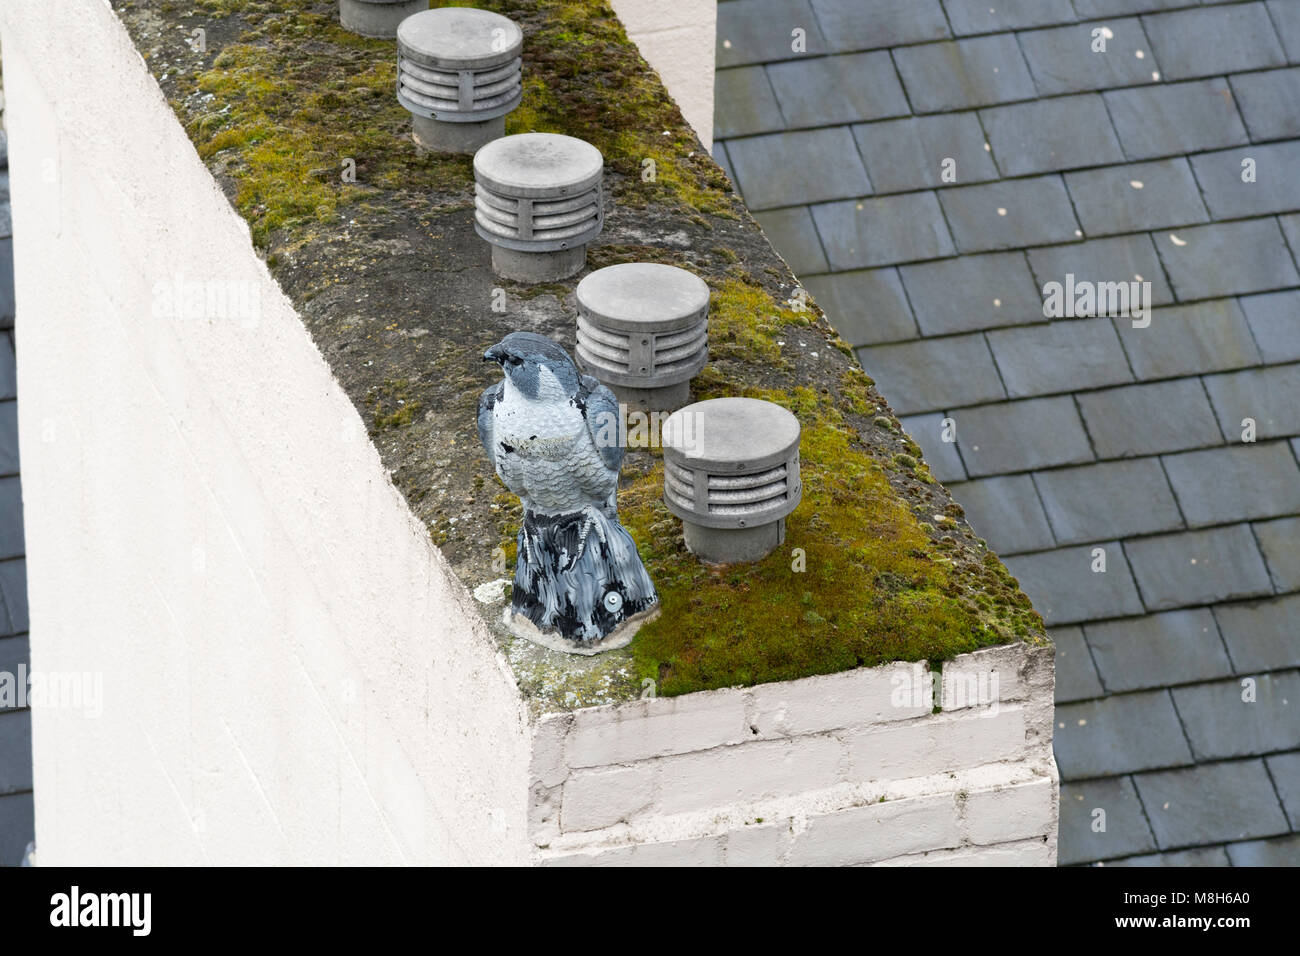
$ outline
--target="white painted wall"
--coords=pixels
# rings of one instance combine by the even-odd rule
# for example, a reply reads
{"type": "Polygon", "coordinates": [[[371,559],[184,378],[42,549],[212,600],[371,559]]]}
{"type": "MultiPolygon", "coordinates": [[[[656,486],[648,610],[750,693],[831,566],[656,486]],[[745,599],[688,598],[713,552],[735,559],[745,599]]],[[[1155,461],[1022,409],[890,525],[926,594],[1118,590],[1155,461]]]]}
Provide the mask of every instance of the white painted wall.
{"type": "Polygon", "coordinates": [[[713,133],[715,49],[717,0],[611,0],[612,6],[645,59],[660,75],[667,89],[679,106],[687,122],[693,127],[706,149],[712,150],[713,133]]]}
{"type": "Polygon", "coordinates": [[[7,0],[0,6],[16,237],[21,451],[24,473],[33,669],[103,674],[104,715],[94,720],[66,707],[33,711],[37,841],[41,864],[516,862],[525,859],[527,720],[511,678],[460,585],[390,482],[358,416],[288,302],[253,251],[247,231],[199,159],[109,6],[77,0],[7,0]],[[185,277],[250,283],[261,304],[257,320],[186,320],[152,315],[155,283],[185,277]],[[57,69],[71,36],[76,38],[77,70],[57,69]]]}

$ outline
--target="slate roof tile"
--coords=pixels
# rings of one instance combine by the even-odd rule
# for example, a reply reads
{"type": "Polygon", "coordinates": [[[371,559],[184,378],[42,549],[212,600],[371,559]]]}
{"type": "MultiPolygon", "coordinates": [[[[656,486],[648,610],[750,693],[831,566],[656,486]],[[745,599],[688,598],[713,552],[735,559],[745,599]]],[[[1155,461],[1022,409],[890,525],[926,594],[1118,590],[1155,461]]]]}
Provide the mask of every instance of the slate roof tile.
{"type": "Polygon", "coordinates": [[[1295,866],[1300,857],[1300,834],[1264,840],[1247,841],[1228,844],[1225,848],[1232,865],[1238,867],[1284,867],[1295,866]]]}
{"type": "Polygon", "coordinates": [[[970,405],[1002,399],[1005,395],[986,342],[981,334],[970,334],[859,349],[857,354],[864,368],[876,381],[896,411],[903,414],[939,410],[950,405],[970,405]]]}
{"type": "Polygon", "coordinates": [[[1064,179],[1083,229],[1089,237],[1144,231],[1160,228],[1205,223],[1209,217],[1187,160],[1180,158],[1065,173],[1064,179]]]}
{"type": "Polygon", "coordinates": [[[991,105],[1035,97],[1035,87],[1013,33],[1004,33],[967,39],[900,48],[892,52],[914,112],[926,113],[991,105]]]}
{"type": "Polygon", "coordinates": [[[0,400],[7,400],[16,398],[16,368],[15,355],[11,338],[8,334],[0,334],[0,400]]]}
{"type": "Polygon", "coordinates": [[[986,334],[1009,396],[1015,398],[1114,385],[1132,381],[1132,375],[1113,325],[1106,319],[1085,318],[1076,320],[1062,320],[1021,328],[995,330],[986,334]]]}
{"type": "Polygon", "coordinates": [[[1072,22],[1077,18],[1069,0],[999,0],[995,3],[988,0],[942,0],[954,33],[960,36],[1020,29],[1072,22]]]}
{"type": "MultiPolygon", "coordinates": [[[[1053,548],[1055,542],[1030,476],[1023,474],[982,479],[948,486],[955,500],[960,500],[972,527],[978,535],[985,539],[991,549],[1002,555],[1053,548]]],[[[1058,658],[1058,689],[1060,674],[1060,662],[1058,658]]]]}
{"type": "Polygon", "coordinates": [[[0,476],[15,475],[19,472],[19,453],[17,427],[17,401],[2,401],[0,405],[0,476]]]}
{"type": "Polygon", "coordinates": [[[1174,299],[1152,241],[1146,233],[1103,238],[1066,245],[1027,250],[1029,263],[1041,288],[1049,282],[1065,283],[1068,275],[1073,275],[1077,286],[1081,283],[1150,282],[1151,305],[1156,306],[1171,303],[1174,299]]]}
{"type": "Polygon", "coordinates": [[[1285,65],[1285,55],[1263,2],[1211,6],[1144,16],[1143,22],[1164,75],[1169,81],[1285,65]]]}
{"type": "Polygon", "coordinates": [[[1300,177],[1295,174],[1300,165],[1300,139],[1276,144],[1258,144],[1191,156],[1191,163],[1209,209],[1216,219],[1238,218],[1263,214],[1289,212],[1300,207],[1300,177]],[[1254,161],[1254,181],[1243,181],[1243,176],[1250,172],[1242,165],[1254,161]]]}
{"type": "Polygon", "coordinates": [[[1300,278],[1276,221],[1272,217],[1234,222],[1223,222],[1155,234],[1156,247],[1179,299],[1185,301],[1272,290],[1300,284],[1300,278]]]}
{"type": "Polygon", "coordinates": [[[900,417],[900,423],[904,429],[922,448],[925,460],[936,478],[945,484],[965,479],[966,474],[955,443],[944,440],[945,427],[943,423],[946,417],[942,412],[924,415],[900,417]]]}
{"type": "Polygon", "coordinates": [[[857,122],[908,115],[909,107],[888,52],[879,51],[791,61],[770,65],[767,72],[786,123],[793,128],[857,122]]]}
{"type": "Polygon", "coordinates": [[[973,477],[1091,461],[1092,453],[1072,399],[1067,396],[1031,399],[964,409],[953,413],[957,428],[957,444],[969,474],[973,477]]]}
{"type": "Polygon", "coordinates": [[[777,131],[785,127],[765,70],[762,66],[748,66],[739,68],[718,71],[715,75],[715,97],[716,101],[714,134],[718,139],[777,131]]]}
{"type": "Polygon", "coordinates": [[[1162,460],[1188,525],[1193,527],[1300,513],[1300,470],[1287,442],[1252,443],[1167,456],[1162,460]]]}
{"type": "Polygon", "coordinates": [[[1134,775],[1133,779],[1161,849],[1247,839],[1287,832],[1287,823],[1262,761],[1257,759],[1204,764],[1199,767],[1134,775]]]}
{"type": "Polygon", "coordinates": [[[1142,458],[1040,472],[1035,475],[1035,482],[1059,545],[1080,544],[1110,537],[1163,532],[1182,528],[1183,520],[1158,459],[1142,458]]]}
{"type": "Polygon", "coordinates": [[[1051,551],[1005,557],[1004,562],[1048,624],[1053,626],[1142,613],[1143,607],[1135,588],[1124,553],[1118,542],[1110,541],[1092,545],[1067,547],[1051,551]],[[1094,570],[1097,548],[1105,549],[1106,571],[1094,570]]]}
{"type": "Polygon", "coordinates": [[[33,796],[30,792],[0,796],[0,866],[18,866],[24,857],[27,844],[33,836],[33,796]]]}
{"type": "Polygon", "coordinates": [[[1074,5],[1079,16],[1085,19],[1106,16],[1134,14],[1187,6],[1189,0],[1074,0],[1074,5]]]}
{"type": "Polygon", "coordinates": [[[1208,376],[1204,380],[1224,433],[1234,440],[1242,434],[1242,420],[1248,417],[1255,420],[1258,440],[1294,435],[1300,432],[1300,364],[1288,364],[1208,376]]]}
{"type": "Polygon", "coordinates": [[[901,267],[899,273],[921,330],[924,335],[941,335],[987,328],[1043,321],[1042,298],[1022,252],[964,256],[939,262],[912,264],[901,267]],[[954,289],[961,289],[962,295],[952,295],[954,289]]]}
{"type": "Polygon", "coordinates": [[[1052,29],[1034,30],[1020,34],[1020,43],[1040,94],[1046,96],[1151,83],[1157,69],[1139,18],[1109,19],[1102,24],[1084,23],[1052,29]],[[1112,35],[1105,37],[1105,50],[1098,50],[1092,31],[1099,28],[1109,30],[1112,35]]]}
{"type": "Polygon", "coordinates": [[[1085,628],[1087,641],[1106,689],[1111,692],[1122,692],[1231,676],[1233,671],[1213,616],[1208,607],[1088,624],[1085,628]]]}
{"type": "Polygon", "coordinates": [[[812,0],[813,8],[830,47],[835,50],[861,50],[941,39],[950,35],[940,0],[812,0]]]}
{"type": "Polygon", "coordinates": [[[1063,782],[1060,789],[1060,807],[1058,861],[1059,865],[1069,865],[1086,861],[1147,852],[1156,848],[1154,837],[1148,824],[1140,801],[1130,778],[1123,776],[1075,783],[1063,782]],[[1102,818],[1096,814],[1098,810],[1104,811],[1105,828],[1100,829],[1093,825],[1102,818]]]}
{"type": "Polygon", "coordinates": [[[1300,747],[1300,672],[1287,671],[1254,676],[1254,697],[1243,701],[1243,687],[1237,679],[1173,688],[1172,693],[1195,756],[1198,761],[1258,755],[1300,747]]]}
{"type": "Polygon", "coordinates": [[[1136,457],[1221,444],[1222,439],[1212,408],[1199,381],[1195,379],[1178,379],[1158,383],[1133,385],[1078,395],[1079,405],[1098,455],[1103,458],[1136,457]]]}
{"type": "Polygon", "coordinates": [[[1129,160],[1140,160],[1230,146],[1248,142],[1248,136],[1227,80],[1221,77],[1189,82],[1107,91],[1103,96],[1125,154],[1129,160]]]}
{"type": "Polygon", "coordinates": [[[0,478],[0,559],[18,557],[24,554],[24,532],[22,498],[20,479],[17,475],[0,478]]]}
{"type": "Polygon", "coordinates": [[[1254,366],[1261,361],[1252,331],[1241,308],[1235,299],[1220,299],[1153,310],[1149,326],[1135,328],[1129,319],[1115,319],[1114,323],[1125,351],[1136,375],[1146,381],[1254,366]]]}
{"type": "Polygon", "coordinates": [[[1090,93],[980,110],[980,117],[989,139],[997,166],[1006,176],[1019,176],[1103,164],[1123,162],[1125,158],[1100,94],[1090,93]]]}
{"type": "MultiPolygon", "coordinates": [[[[1238,672],[1248,674],[1300,665],[1300,641],[1296,641],[1296,622],[1300,607],[1300,595],[1293,595],[1261,601],[1227,604],[1215,608],[1214,612],[1226,645],[1238,672]]],[[[1291,720],[1300,725],[1293,715],[1291,720]]]]}
{"type": "Polygon", "coordinates": [[[998,179],[998,172],[985,145],[984,134],[975,113],[953,113],[886,121],[854,126],[853,131],[875,189],[879,193],[946,186],[942,178],[945,159],[953,159],[955,183],[970,183],[998,179]]]}
{"type": "Polygon", "coordinates": [[[29,622],[26,580],[25,559],[13,559],[0,562],[0,594],[3,598],[9,621],[8,634],[28,632],[29,622]]]}
{"type": "MultiPolygon", "coordinates": [[[[0,638],[0,673],[8,675],[17,675],[19,665],[27,666],[30,661],[30,649],[28,636],[21,636],[0,638]]],[[[6,693],[0,696],[0,711],[19,709],[17,699],[10,696],[6,687],[6,693]],[[13,706],[3,705],[3,701],[13,699],[13,706]]]]}
{"type": "Polygon", "coordinates": [[[1268,0],[1267,7],[1287,55],[1291,63],[1300,63],[1300,6],[1289,0],[1268,0]]]}
{"type": "Polygon", "coordinates": [[[1126,542],[1127,555],[1147,610],[1154,611],[1268,595],[1272,593],[1271,583],[1249,526],[1241,525],[1137,539],[1126,542]]]}
{"type": "Polygon", "coordinates": [[[1257,141],[1281,139],[1300,136],[1300,67],[1234,75],[1230,80],[1239,108],[1252,138],[1257,141]]]}
{"type": "Polygon", "coordinates": [[[1263,361],[1268,364],[1286,363],[1300,360],[1300,322],[1296,321],[1300,313],[1300,290],[1292,290],[1242,297],[1240,303],[1263,361]]]}
{"type": "Polygon", "coordinates": [[[0,712],[0,794],[7,794],[32,789],[31,714],[30,710],[0,712]]]}
{"type": "Polygon", "coordinates": [[[780,60],[827,52],[827,46],[807,0],[732,0],[718,5],[716,58],[718,68],[780,60]],[[797,27],[806,32],[806,54],[793,50],[791,31],[797,27]]]}
{"type": "Polygon", "coordinates": [[[1253,527],[1277,591],[1283,593],[1300,590],[1300,517],[1289,517],[1271,521],[1254,523],[1253,527]]]}
{"type": "Polygon", "coordinates": [[[804,206],[793,206],[785,208],[755,213],[754,216],[774,246],[797,276],[827,271],[828,265],[808,207],[804,206]]]}
{"type": "Polygon", "coordinates": [[[1188,764],[1192,758],[1168,691],[1160,690],[1112,696],[1098,700],[1057,706],[1055,739],[1057,761],[1063,779],[1081,779],[1188,764]]]}
{"type": "Polygon", "coordinates": [[[814,205],[812,212],[831,267],[836,270],[862,268],[948,256],[954,253],[954,247],[933,192],[920,192],[814,205]]]}
{"type": "Polygon", "coordinates": [[[1106,861],[1107,867],[1226,867],[1231,864],[1224,846],[1201,847],[1178,851],[1150,854],[1106,861]]]}
{"type": "Polygon", "coordinates": [[[1060,177],[1053,175],[1039,178],[1008,180],[941,190],[938,194],[958,251],[964,253],[996,251],[1071,241],[1079,229],[1068,194],[1060,177]]]}
{"type": "Polygon", "coordinates": [[[1082,631],[1078,625],[1051,629],[1050,636],[1055,648],[1055,702],[1061,703],[1094,698],[1103,695],[1103,689],[1082,631]]]}
{"type": "Polygon", "coordinates": [[[831,316],[840,335],[851,345],[864,345],[914,338],[918,330],[896,268],[884,268],[810,276],[803,283],[817,303],[831,316]]]}
{"type": "Polygon", "coordinates": [[[727,141],[727,152],[749,206],[755,210],[864,195],[870,191],[870,185],[847,126],[772,134],[727,141]]]}
{"type": "Polygon", "coordinates": [[[1300,830],[1300,752],[1270,756],[1265,761],[1293,830],[1300,830]]]}

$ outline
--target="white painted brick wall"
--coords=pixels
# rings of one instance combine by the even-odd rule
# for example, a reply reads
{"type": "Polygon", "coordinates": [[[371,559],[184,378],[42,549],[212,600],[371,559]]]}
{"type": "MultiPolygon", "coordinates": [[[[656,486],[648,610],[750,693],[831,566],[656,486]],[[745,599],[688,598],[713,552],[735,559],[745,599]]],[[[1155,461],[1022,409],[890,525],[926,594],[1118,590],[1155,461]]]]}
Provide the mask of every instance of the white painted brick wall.
{"type": "Polygon", "coordinates": [[[534,732],[535,857],[544,865],[601,865],[715,861],[728,865],[859,865],[894,861],[908,865],[972,865],[999,861],[1041,865],[1054,864],[1058,783],[1051,751],[1052,649],[1014,645],[975,652],[945,663],[943,695],[955,708],[934,713],[928,701],[918,702],[912,690],[932,686],[925,665],[898,664],[746,689],[726,689],[671,699],[651,699],[542,718],[534,732]],[[563,812],[554,814],[555,794],[563,793],[563,812]]]}

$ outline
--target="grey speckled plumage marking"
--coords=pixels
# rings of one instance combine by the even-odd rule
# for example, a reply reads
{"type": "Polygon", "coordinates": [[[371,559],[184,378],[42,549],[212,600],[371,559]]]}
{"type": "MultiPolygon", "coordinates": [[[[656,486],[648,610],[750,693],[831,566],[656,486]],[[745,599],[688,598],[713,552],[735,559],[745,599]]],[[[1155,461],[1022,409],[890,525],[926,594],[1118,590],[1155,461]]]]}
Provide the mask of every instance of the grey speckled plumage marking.
{"type": "Polygon", "coordinates": [[[600,641],[625,620],[657,605],[657,596],[630,537],[618,521],[616,495],[623,450],[619,440],[620,413],[612,392],[591,377],[581,375],[565,351],[545,336],[518,331],[485,352],[485,359],[499,363],[506,378],[483,391],[478,408],[478,432],[484,450],[504,484],[521,499],[525,514],[519,537],[512,610],[544,632],[556,632],[580,646],[600,641]]]}

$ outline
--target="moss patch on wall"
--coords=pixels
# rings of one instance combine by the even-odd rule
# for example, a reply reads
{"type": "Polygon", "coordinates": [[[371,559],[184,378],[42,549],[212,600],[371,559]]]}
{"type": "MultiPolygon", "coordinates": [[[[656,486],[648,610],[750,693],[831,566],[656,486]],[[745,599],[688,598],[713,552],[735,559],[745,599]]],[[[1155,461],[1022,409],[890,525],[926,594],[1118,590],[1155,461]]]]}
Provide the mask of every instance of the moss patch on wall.
{"type": "MultiPolygon", "coordinates": [[[[649,678],[660,695],[786,679],[895,660],[943,659],[993,643],[1046,640],[1041,621],[1004,567],[973,533],[855,357],[774,252],[603,0],[475,0],[520,22],[525,34],[524,104],[507,118],[507,132],[549,131],[578,136],[598,145],[607,160],[605,231],[588,250],[588,269],[635,261],[664,262],[692,270],[711,285],[710,363],[692,384],[695,399],[742,394],[778,402],[801,419],[803,502],[787,521],[787,542],[764,562],[727,568],[706,568],[684,549],[680,523],[662,504],[662,460],[656,447],[628,449],[619,507],[662,597],[663,613],[626,648],[587,659],[560,654],[509,636],[499,624],[500,605],[481,608],[534,710],[568,709],[635,697],[649,678]]],[[[510,577],[520,510],[479,451],[474,419],[478,393],[499,373],[481,362],[482,349],[514,329],[531,328],[573,348],[574,279],[531,288],[501,281],[488,268],[487,247],[473,232],[471,160],[420,151],[410,139],[410,116],[395,100],[395,43],[357,37],[339,28],[334,0],[114,0],[117,8],[206,163],[251,228],[255,241],[369,428],[394,483],[468,587],[510,577]],[[207,51],[192,50],[184,41],[196,26],[207,31],[207,51]]]]}

